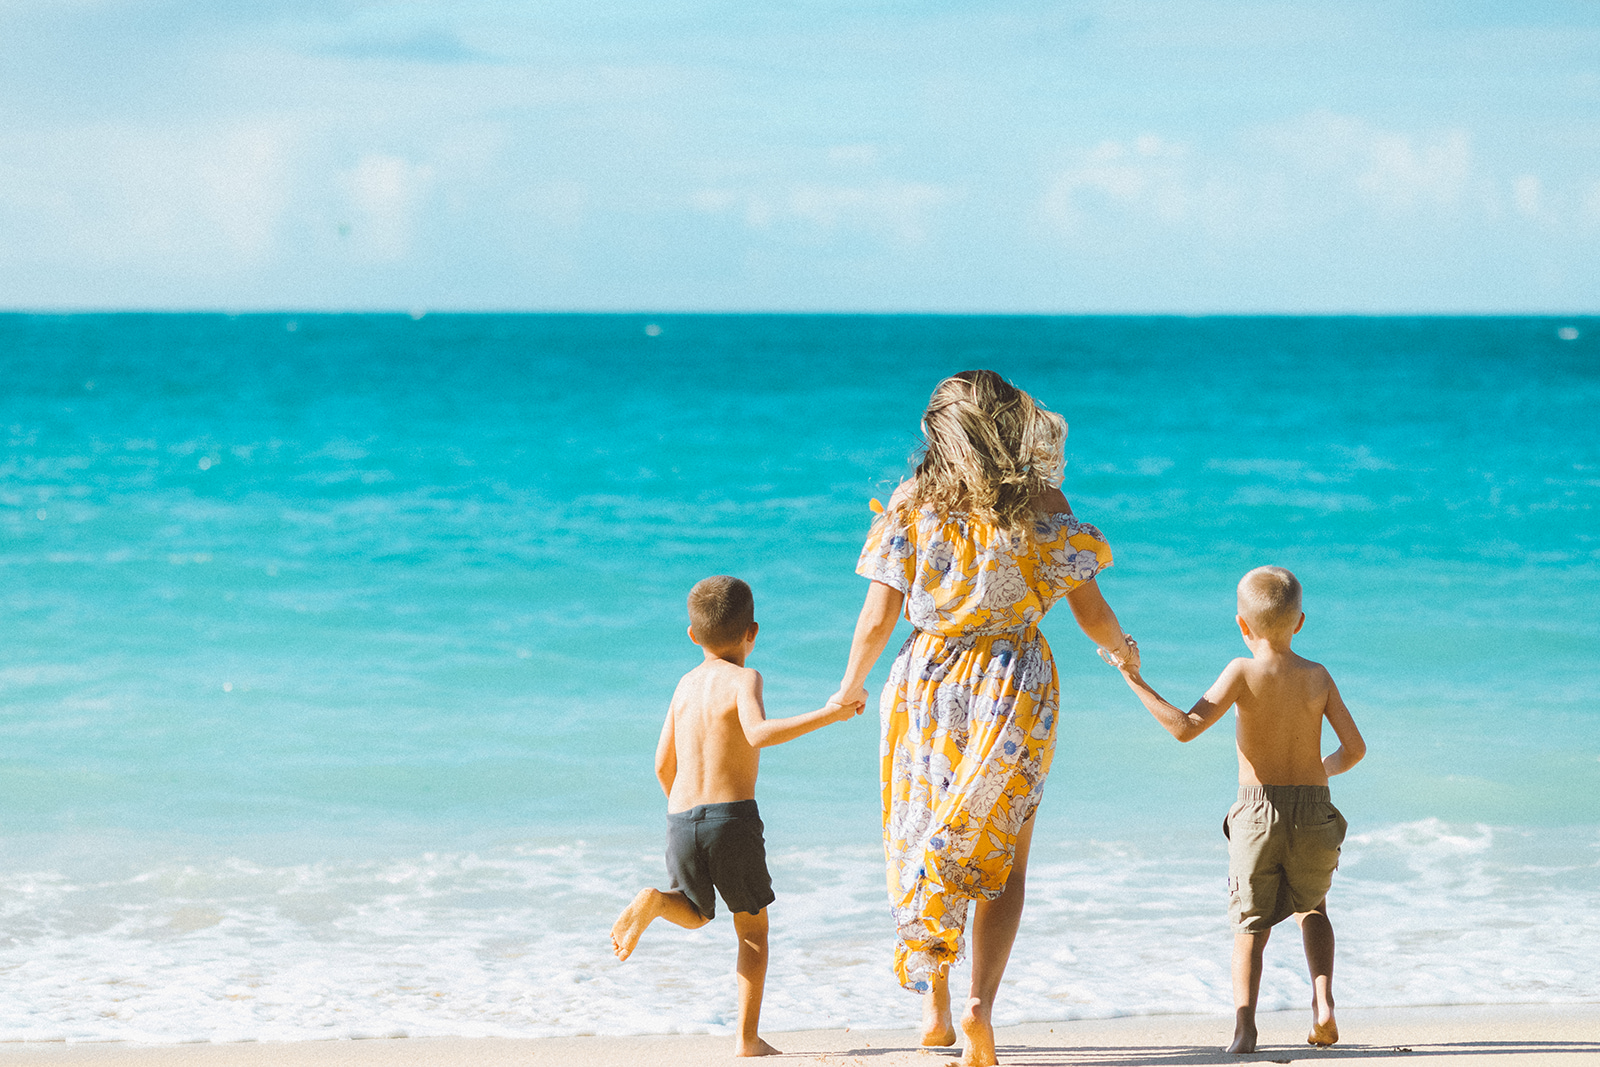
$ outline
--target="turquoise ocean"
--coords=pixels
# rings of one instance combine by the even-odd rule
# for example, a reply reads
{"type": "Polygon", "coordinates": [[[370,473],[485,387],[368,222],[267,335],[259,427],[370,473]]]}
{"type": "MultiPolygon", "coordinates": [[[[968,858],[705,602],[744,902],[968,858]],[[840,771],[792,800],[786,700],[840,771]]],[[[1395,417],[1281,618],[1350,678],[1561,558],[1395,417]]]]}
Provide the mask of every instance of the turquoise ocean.
{"type": "MultiPolygon", "coordinates": [[[[1234,582],[1253,565],[1285,564],[1305,582],[1307,621],[1296,648],[1330,667],[1371,747],[1367,760],[1332,786],[1352,829],[1332,894],[1341,1006],[1596,1000],[1600,983],[1600,318],[1099,318],[258,314],[0,316],[0,1040],[221,1040],[730,1031],[734,940],[726,916],[695,933],[657,927],[625,965],[609,955],[608,925],[639,886],[662,883],[663,800],[652,775],[652,749],[671,688],[699,655],[685,637],[684,594],[700,576],[732,572],[752,582],[763,629],[753,656],[775,715],[814,709],[836,686],[865,584],[852,570],[871,512],[906,472],[923,403],[940,377],[971,366],[997,369],[1069,419],[1066,495],[1114,546],[1101,588],[1144,650],[1147,676],[1177,703],[1192,701],[1242,648],[1232,620],[1234,582]]],[[[1229,724],[1180,747],[1140,707],[1062,610],[1045,622],[1063,680],[1059,745],[1035,840],[1027,913],[999,1007],[1004,1022],[1230,1009],[1222,818],[1236,786],[1229,724]]],[[[876,718],[870,714],[767,752],[759,790],[778,895],[766,1029],[909,1025],[918,1003],[893,983],[878,829],[876,718]]],[[[1294,930],[1269,945],[1264,1004],[1300,1008],[1310,995],[1294,930]]]]}

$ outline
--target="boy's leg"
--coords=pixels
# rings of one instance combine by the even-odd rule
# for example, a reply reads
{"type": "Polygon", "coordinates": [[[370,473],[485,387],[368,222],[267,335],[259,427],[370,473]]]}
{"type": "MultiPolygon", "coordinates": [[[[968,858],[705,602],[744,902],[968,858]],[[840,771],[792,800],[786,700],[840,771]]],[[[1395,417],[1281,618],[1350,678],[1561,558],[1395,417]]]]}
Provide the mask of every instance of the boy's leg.
{"type": "Polygon", "coordinates": [[[779,1050],[772,1047],[758,1036],[758,1025],[768,960],[768,911],[764,908],[758,913],[734,912],[733,917],[739,945],[736,969],[738,989],[738,1017],[739,1035],[736,1055],[743,1057],[779,1054],[779,1050]]]}
{"type": "Polygon", "coordinates": [[[1305,952],[1313,988],[1313,1026],[1306,1040],[1311,1044],[1325,1046],[1337,1043],[1338,1031],[1334,1015],[1334,1002],[1331,988],[1335,946],[1335,939],[1324,901],[1312,911],[1295,915],[1301,929],[1305,952]]]}
{"type": "Polygon", "coordinates": [[[972,969],[970,996],[960,1021],[966,1045],[960,1063],[964,1067],[986,1067],[997,1063],[992,1023],[993,1005],[1019,926],[1025,898],[1026,872],[1035,818],[1031,815],[1018,832],[1012,867],[1004,892],[993,900],[980,900],[975,904],[971,935],[972,969]]]}
{"type": "Polygon", "coordinates": [[[1270,928],[1255,932],[1236,932],[1232,962],[1232,979],[1236,1009],[1236,1028],[1234,1038],[1227,1051],[1231,1053],[1249,1053],[1255,1051],[1258,1036],[1255,1018],[1263,967],[1264,950],[1270,935],[1270,928]]]}
{"type": "Polygon", "coordinates": [[[682,892],[648,888],[640,891],[635,898],[623,911],[612,927],[611,936],[615,954],[621,960],[628,958],[645,930],[655,918],[664,918],[684,928],[695,929],[705,925],[709,920],[699,912],[682,892]]]}
{"type": "Polygon", "coordinates": [[[951,1014],[948,967],[932,975],[930,988],[924,997],[921,1045],[931,1047],[946,1047],[954,1044],[957,1037],[951,1014]]]}

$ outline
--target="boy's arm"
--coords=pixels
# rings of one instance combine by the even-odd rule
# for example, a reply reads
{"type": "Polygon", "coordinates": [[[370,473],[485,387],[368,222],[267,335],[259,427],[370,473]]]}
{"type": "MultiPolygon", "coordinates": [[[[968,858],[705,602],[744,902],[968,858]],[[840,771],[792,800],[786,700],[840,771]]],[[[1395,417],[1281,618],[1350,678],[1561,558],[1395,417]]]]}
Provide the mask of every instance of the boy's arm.
{"type": "Polygon", "coordinates": [[[832,723],[846,720],[861,713],[865,703],[840,704],[830,703],[819,710],[777,720],[767,720],[762,699],[762,681],[760,673],[750,668],[741,681],[737,698],[737,707],[742,729],[749,744],[756,749],[781,744],[832,723]]]}
{"type": "Polygon", "coordinates": [[[1340,747],[1322,759],[1324,770],[1330,777],[1348,770],[1361,760],[1366,753],[1366,745],[1356,725],[1335,684],[1329,675],[1329,689],[1324,714],[1340,742],[1340,747]]]}
{"type": "Polygon", "coordinates": [[[673,710],[669,709],[661,733],[655,757],[655,767],[657,778],[664,792],[670,799],[672,786],[676,776],[677,765],[674,730],[674,717],[673,710]]]}
{"type": "Polygon", "coordinates": [[[1180,742],[1186,742],[1200,735],[1220,718],[1235,702],[1241,673],[1237,661],[1232,662],[1187,714],[1164,699],[1141,677],[1136,661],[1123,663],[1119,669],[1130,687],[1160,724],[1180,742]]]}

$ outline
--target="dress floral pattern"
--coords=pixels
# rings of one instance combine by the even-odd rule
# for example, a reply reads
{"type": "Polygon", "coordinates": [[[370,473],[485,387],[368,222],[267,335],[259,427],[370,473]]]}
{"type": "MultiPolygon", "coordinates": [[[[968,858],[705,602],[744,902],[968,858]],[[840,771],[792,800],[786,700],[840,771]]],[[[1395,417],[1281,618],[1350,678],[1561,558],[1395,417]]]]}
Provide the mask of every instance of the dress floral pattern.
{"type": "Polygon", "coordinates": [[[1059,682],[1050,650],[1036,625],[1057,601],[1113,562],[1102,533],[1066,512],[1038,514],[1030,535],[1015,536],[957,513],[944,517],[925,507],[908,524],[891,510],[874,521],[856,571],[903,593],[906,616],[917,629],[897,654],[881,702],[881,779],[888,890],[898,935],[894,965],[902,986],[926,992],[931,976],[963,955],[968,901],[1002,894],[1011,870],[1017,835],[1038,804],[1054,751],[1059,682]]]}

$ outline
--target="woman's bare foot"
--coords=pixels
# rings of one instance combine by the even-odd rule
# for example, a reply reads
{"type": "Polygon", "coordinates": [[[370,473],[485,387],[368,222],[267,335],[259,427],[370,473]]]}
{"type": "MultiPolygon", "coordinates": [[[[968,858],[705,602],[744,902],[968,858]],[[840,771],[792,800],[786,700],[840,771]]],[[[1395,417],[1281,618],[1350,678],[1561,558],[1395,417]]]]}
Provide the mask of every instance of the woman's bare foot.
{"type": "Polygon", "coordinates": [[[1258,1037],[1253,1010],[1249,1008],[1238,1008],[1236,1012],[1236,1028],[1233,1040],[1226,1051],[1235,1054],[1253,1053],[1256,1049],[1258,1037]]]}
{"type": "Polygon", "coordinates": [[[781,1051],[775,1048],[759,1037],[756,1037],[753,1042],[748,1043],[742,1040],[739,1041],[736,1056],[741,1057],[750,1057],[776,1055],[782,1055],[781,1051]]]}
{"type": "Polygon", "coordinates": [[[965,1041],[963,1052],[959,1061],[960,1067],[994,1067],[997,1063],[992,1025],[988,1010],[975,998],[970,998],[964,1011],[960,1024],[965,1041]]]}
{"type": "Polygon", "coordinates": [[[957,1037],[951,1014],[948,981],[947,975],[934,975],[929,991],[924,994],[921,1045],[931,1047],[947,1047],[956,1043],[957,1037]]]}
{"type": "Polygon", "coordinates": [[[619,960],[625,960],[632,952],[649,924],[661,914],[661,894],[658,890],[647,888],[640,891],[631,903],[623,911],[612,927],[611,936],[614,952],[619,960]]]}

